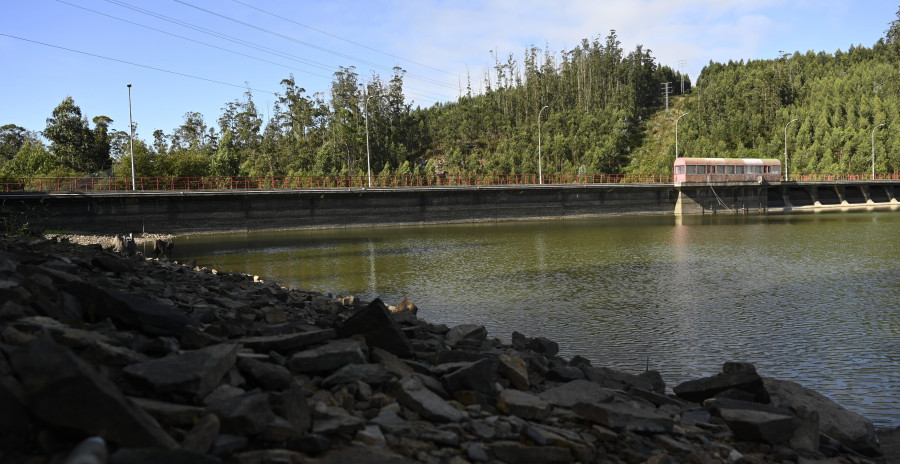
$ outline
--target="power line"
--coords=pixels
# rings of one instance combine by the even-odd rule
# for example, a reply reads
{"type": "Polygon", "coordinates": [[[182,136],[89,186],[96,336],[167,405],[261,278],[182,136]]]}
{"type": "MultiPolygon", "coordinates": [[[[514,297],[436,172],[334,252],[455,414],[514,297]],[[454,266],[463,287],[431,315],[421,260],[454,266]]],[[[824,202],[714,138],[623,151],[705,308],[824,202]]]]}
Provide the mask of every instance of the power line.
{"type": "Polygon", "coordinates": [[[184,40],[227,52],[259,61],[284,67],[301,72],[328,79],[332,78],[331,77],[292,67],[279,63],[229,49],[193,39],[128,20],[67,2],[63,0],[56,0],[57,2],[81,9],[103,16],[144,28],[160,33],[172,36],[184,40]]]}
{"type": "Polygon", "coordinates": [[[239,85],[193,75],[156,67],[104,56],[92,53],[29,39],[3,33],[0,33],[0,36],[3,36],[48,47],[54,48],[102,59],[144,68],[204,81],[217,84],[270,94],[277,95],[275,92],[259,89],[252,88],[245,85],[239,85]]]}
{"type": "MultiPolygon", "coordinates": [[[[193,24],[127,3],[117,0],[105,0],[109,3],[128,9],[208,35],[280,57],[288,59],[331,72],[333,72],[333,68],[325,64],[276,50],[270,47],[251,42],[210,29],[193,24]]],[[[407,86],[403,87],[409,90],[419,90],[420,95],[435,101],[447,97],[434,94],[430,94],[423,90],[407,86]]],[[[324,76],[307,71],[303,72],[325,78],[330,78],[330,76],[324,76]]],[[[417,78],[432,83],[437,82],[432,80],[417,78]]],[[[185,38],[187,40],[208,45],[204,43],[185,38]]],[[[407,74],[407,76],[415,79],[418,77],[407,74]]],[[[164,33],[181,37],[161,30],[164,33]]],[[[247,56],[238,52],[231,52],[247,56]]],[[[286,65],[278,64],[287,67],[286,65]]],[[[383,69],[388,69],[382,66],[383,69]]]]}
{"type": "Polygon", "coordinates": [[[370,50],[420,66],[450,75],[456,76],[453,73],[408,59],[386,52],[365,45],[316,28],[308,25],[303,24],[288,18],[254,6],[243,2],[239,0],[231,0],[236,3],[294,24],[337,39],[370,50]]]}
{"type": "Polygon", "coordinates": [[[294,60],[327,71],[332,71],[333,67],[327,65],[286,53],[267,47],[224,34],[163,15],[135,6],[116,0],[105,0],[109,3],[125,8],[172,23],[209,35],[228,41],[249,47],[257,50],[266,52],[280,57],[294,60]]]}
{"type": "MultiPolygon", "coordinates": [[[[181,4],[242,25],[287,40],[312,48],[319,50],[362,63],[385,70],[393,70],[393,68],[385,66],[323,47],[283,34],[237,19],[188,3],[182,0],[173,0],[181,4]]],[[[445,84],[435,80],[420,76],[409,74],[409,76],[435,85],[446,86],[445,84]]]]}

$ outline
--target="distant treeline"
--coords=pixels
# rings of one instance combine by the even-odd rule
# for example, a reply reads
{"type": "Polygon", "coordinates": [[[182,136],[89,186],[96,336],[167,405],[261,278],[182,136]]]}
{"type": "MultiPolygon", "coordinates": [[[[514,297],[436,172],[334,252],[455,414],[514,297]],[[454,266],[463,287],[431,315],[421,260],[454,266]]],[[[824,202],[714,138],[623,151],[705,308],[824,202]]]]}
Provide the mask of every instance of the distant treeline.
{"type": "MultiPolygon", "coordinates": [[[[185,113],[183,124],[169,133],[155,129],[149,141],[137,135],[133,143],[137,176],[204,176],[365,175],[367,167],[367,138],[373,174],[537,174],[539,137],[543,174],[668,173],[675,156],[675,119],[683,114],[677,128],[679,152],[682,156],[723,157],[782,157],[787,139],[792,174],[865,172],[870,169],[873,133],[877,172],[900,172],[900,19],[890,22],[886,37],[870,48],[852,46],[847,52],[792,53],[774,59],[708,64],[695,82],[655,60],[649,50],[639,45],[626,54],[613,30],[603,39],[586,40],[572,50],[556,53],[531,46],[520,60],[493,53],[494,67],[483,76],[482,93],[472,92],[471,77],[459,101],[412,109],[403,92],[404,69],[396,68],[388,82],[373,74],[365,84],[352,66],[335,72],[329,96],[307,93],[292,76],[283,80],[270,120],[264,122],[250,92],[224,106],[214,125],[197,112],[185,113]],[[663,111],[665,83],[670,83],[673,112],[663,111]]],[[[131,176],[129,133],[109,130],[112,120],[104,116],[93,117],[91,125],[70,96],[56,108],[40,133],[11,124],[0,127],[0,177],[91,175],[131,176]]]]}

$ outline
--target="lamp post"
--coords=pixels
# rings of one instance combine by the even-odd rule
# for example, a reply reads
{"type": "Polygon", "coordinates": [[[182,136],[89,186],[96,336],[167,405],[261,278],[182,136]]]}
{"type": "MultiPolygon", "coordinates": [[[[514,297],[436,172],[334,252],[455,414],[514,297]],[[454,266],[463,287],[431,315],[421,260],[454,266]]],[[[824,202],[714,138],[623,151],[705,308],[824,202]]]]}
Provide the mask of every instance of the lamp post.
{"type": "Polygon", "coordinates": [[[787,144],[787,130],[789,125],[794,122],[799,120],[796,118],[789,121],[785,126],[784,136],[785,144],[784,158],[785,160],[784,171],[785,181],[788,181],[789,178],[788,173],[788,167],[787,144]]]}
{"type": "Polygon", "coordinates": [[[367,107],[369,99],[374,98],[374,95],[366,98],[364,107],[365,107],[366,133],[367,157],[367,165],[368,187],[372,189],[373,183],[371,171],[370,157],[369,138],[369,133],[368,114],[367,107]]]}
{"type": "Polygon", "coordinates": [[[678,123],[680,119],[688,114],[689,113],[682,113],[676,120],[676,126],[675,130],[676,142],[675,149],[676,147],[676,159],[679,157],[678,152],[678,123]]]}
{"type": "Polygon", "coordinates": [[[541,149],[541,114],[543,110],[548,108],[548,106],[544,106],[539,112],[538,118],[539,136],[539,184],[543,184],[542,177],[542,172],[541,149]]]}
{"type": "Polygon", "coordinates": [[[133,135],[134,131],[132,119],[131,100],[131,90],[132,84],[128,83],[127,86],[128,90],[129,102],[129,114],[130,136],[131,167],[133,191],[136,190],[135,169],[134,161],[133,140],[133,135]]]}
{"type": "Polygon", "coordinates": [[[875,178],[875,156],[874,135],[876,130],[881,127],[885,125],[885,123],[883,123],[873,128],[872,133],[872,179],[874,182],[875,178]]]}

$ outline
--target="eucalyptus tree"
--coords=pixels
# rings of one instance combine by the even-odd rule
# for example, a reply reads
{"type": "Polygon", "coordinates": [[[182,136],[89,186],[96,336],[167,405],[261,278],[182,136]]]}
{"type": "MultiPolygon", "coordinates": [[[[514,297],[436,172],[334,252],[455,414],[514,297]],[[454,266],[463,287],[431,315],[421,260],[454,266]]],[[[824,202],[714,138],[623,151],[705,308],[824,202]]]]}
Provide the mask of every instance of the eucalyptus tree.
{"type": "Polygon", "coordinates": [[[12,159],[18,152],[30,137],[27,129],[13,124],[7,124],[0,127],[0,164],[4,161],[12,159]]]}
{"type": "Polygon", "coordinates": [[[94,117],[95,129],[91,131],[86,117],[82,115],[81,109],[74,102],[71,96],[67,96],[53,111],[51,117],[46,120],[46,127],[42,134],[52,142],[49,149],[55,158],[58,166],[79,173],[93,173],[110,167],[111,161],[109,153],[108,127],[112,120],[104,116],[94,117]]]}

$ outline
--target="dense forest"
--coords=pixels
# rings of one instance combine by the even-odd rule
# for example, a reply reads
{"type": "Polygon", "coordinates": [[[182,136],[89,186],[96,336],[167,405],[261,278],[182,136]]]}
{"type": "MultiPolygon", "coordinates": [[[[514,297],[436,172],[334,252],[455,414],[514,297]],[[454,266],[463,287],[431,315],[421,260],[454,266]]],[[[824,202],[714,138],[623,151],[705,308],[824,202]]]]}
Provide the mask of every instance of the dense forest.
{"type": "MultiPolygon", "coordinates": [[[[494,68],[485,73],[482,92],[472,93],[471,82],[458,101],[412,109],[403,93],[404,70],[395,67],[389,82],[374,74],[366,83],[352,66],[335,72],[328,96],[308,93],[292,76],[284,79],[270,118],[265,122],[250,92],[225,105],[214,123],[195,111],[185,114],[183,124],[168,133],[156,128],[149,141],[136,134],[133,147],[135,168],[139,176],[217,176],[366,175],[368,138],[373,173],[380,175],[437,174],[537,174],[538,136],[541,140],[543,174],[669,173],[675,156],[676,118],[679,155],[699,157],[782,157],[789,139],[790,173],[862,173],[871,168],[871,142],[875,141],[877,172],[900,172],[900,135],[896,129],[900,98],[900,12],[881,39],[870,48],[855,45],[845,52],[797,52],[774,59],[707,64],[695,82],[659,62],[641,45],[626,53],[614,31],[561,53],[530,47],[521,59],[492,52],[494,68]],[[672,111],[664,109],[664,84],[670,83],[672,111]]],[[[41,132],[9,124],[0,127],[0,179],[34,176],[131,176],[129,133],[110,130],[111,119],[100,115],[89,120],[69,96],[54,109],[41,132]]]]}

